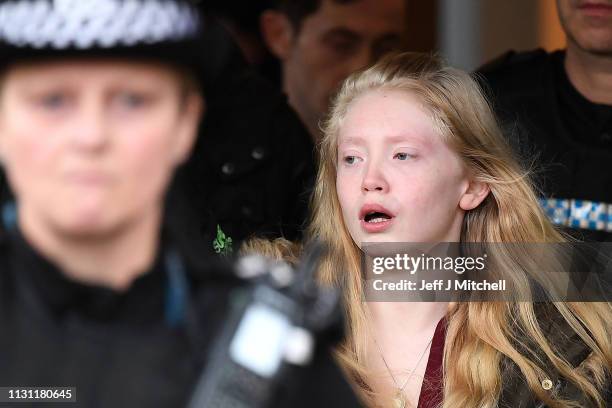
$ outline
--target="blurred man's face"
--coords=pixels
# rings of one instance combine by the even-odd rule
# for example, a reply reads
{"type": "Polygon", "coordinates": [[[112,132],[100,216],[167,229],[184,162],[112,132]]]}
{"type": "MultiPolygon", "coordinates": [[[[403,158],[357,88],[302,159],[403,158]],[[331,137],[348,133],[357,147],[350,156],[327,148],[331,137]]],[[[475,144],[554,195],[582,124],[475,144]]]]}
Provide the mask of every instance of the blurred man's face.
{"type": "Polygon", "coordinates": [[[318,10],[304,19],[299,32],[292,35],[289,50],[283,59],[284,86],[290,101],[313,133],[321,117],[326,113],[331,97],[341,82],[350,74],[369,65],[386,52],[399,47],[405,23],[405,0],[361,0],[344,4],[329,0],[322,0],[318,10]]]}
{"type": "Polygon", "coordinates": [[[20,223],[25,222],[75,237],[88,238],[113,233],[136,222],[146,214],[160,210],[165,189],[175,167],[188,156],[196,131],[201,107],[200,97],[186,94],[177,73],[170,68],[160,65],[110,60],[64,61],[17,65],[10,68],[3,78],[0,97],[0,156],[17,199],[20,223]]]}
{"type": "Polygon", "coordinates": [[[557,0],[559,14],[562,26],[568,37],[568,40],[574,43],[581,49],[590,53],[612,56],[612,0],[557,0]]]}

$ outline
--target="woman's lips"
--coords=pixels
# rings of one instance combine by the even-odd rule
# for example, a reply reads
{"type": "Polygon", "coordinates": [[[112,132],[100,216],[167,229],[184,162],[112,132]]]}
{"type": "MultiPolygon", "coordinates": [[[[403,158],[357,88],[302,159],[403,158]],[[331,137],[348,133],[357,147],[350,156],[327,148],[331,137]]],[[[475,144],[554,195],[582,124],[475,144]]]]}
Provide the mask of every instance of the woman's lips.
{"type": "Polygon", "coordinates": [[[386,208],[379,204],[373,203],[370,203],[363,205],[359,213],[359,219],[363,230],[369,233],[378,233],[387,230],[392,224],[395,217],[395,214],[386,208]]]}
{"type": "Polygon", "coordinates": [[[364,220],[365,219],[360,220],[362,229],[369,233],[378,233],[386,231],[393,224],[394,218],[385,219],[380,221],[374,222],[368,222],[364,220]]]}

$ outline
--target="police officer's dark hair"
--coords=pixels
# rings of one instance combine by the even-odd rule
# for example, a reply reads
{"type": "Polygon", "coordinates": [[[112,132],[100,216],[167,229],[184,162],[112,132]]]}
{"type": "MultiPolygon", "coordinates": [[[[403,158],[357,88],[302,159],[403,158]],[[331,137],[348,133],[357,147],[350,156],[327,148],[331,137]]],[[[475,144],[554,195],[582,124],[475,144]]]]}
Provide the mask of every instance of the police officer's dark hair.
{"type": "Polygon", "coordinates": [[[277,0],[276,8],[287,16],[295,32],[299,32],[303,21],[306,17],[318,11],[323,1],[331,1],[340,4],[351,4],[360,0],[277,0]]]}

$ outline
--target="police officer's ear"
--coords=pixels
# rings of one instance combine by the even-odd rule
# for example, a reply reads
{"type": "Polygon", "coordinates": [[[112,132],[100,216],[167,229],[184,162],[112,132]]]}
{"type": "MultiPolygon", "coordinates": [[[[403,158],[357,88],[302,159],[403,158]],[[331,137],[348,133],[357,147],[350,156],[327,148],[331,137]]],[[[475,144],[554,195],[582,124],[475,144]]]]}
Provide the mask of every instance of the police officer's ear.
{"type": "Polygon", "coordinates": [[[199,92],[188,92],[184,97],[183,105],[179,122],[179,126],[176,135],[173,151],[173,157],[175,165],[180,165],[190,157],[198,132],[199,125],[205,111],[205,101],[199,92]]]}
{"type": "Polygon", "coordinates": [[[275,56],[281,60],[286,60],[289,56],[292,44],[294,40],[294,30],[292,24],[284,13],[274,10],[265,10],[260,17],[260,29],[264,40],[268,48],[275,56]]]}

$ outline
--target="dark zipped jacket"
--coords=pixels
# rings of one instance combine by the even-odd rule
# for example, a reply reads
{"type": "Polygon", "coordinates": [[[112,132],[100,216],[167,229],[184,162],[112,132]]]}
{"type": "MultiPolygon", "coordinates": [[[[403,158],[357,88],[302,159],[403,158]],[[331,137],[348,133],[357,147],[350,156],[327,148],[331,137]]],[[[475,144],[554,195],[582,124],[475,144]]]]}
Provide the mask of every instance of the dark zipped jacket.
{"type": "Polygon", "coordinates": [[[203,34],[206,45],[202,51],[207,69],[201,74],[206,102],[206,110],[192,156],[176,178],[184,190],[198,217],[197,222],[206,245],[211,245],[218,225],[236,244],[254,235],[271,238],[283,236],[291,240],[300,238],[307,218],[309,199],[315,174],[314,144],[305,127],[288,103],[285,95],[247,66],[238,48],[221,25],[210,19],[203,34]]]}

